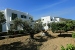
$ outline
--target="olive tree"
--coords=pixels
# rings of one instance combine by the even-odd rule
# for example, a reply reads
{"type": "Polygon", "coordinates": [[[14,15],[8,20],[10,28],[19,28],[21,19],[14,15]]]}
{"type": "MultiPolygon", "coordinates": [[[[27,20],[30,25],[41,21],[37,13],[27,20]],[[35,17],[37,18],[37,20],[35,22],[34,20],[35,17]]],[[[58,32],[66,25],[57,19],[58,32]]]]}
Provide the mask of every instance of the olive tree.
{"type": "Polygon", "coordinates": [[[22,25],[22,19],[18,18],[17,18],[13,20],[13,26],[16,30],[17,28],[17,27],[22,25]]]}
{"type": "Polygon", "coordinates": [[[0,32],[3,30],[1,29],[3,24],[7,23],[6,22],[6,20],[3,13],[1,11],[0,14],[0,32]]]}
{"type": "Polygon", "coordinates": [[[37,23],[35,21],[34,26],[34,28],[33,28],[37,34],[39,32],[42,30],[42,23],[41,22],[37,23]]]}
{"type": "Polygon", "coordinates": [[[1,11],[0,14],[0,24],[4,24],[6,21],[6,20],[3,13],[1,11]]]}
{"type": "Polygon", "coordinates": [[[65,31],[66,31],[66,24],[62,22],[58,23],[53,22],[51,25],[51,28],[52,32],[60,32],[60,34],[65,31]]]}

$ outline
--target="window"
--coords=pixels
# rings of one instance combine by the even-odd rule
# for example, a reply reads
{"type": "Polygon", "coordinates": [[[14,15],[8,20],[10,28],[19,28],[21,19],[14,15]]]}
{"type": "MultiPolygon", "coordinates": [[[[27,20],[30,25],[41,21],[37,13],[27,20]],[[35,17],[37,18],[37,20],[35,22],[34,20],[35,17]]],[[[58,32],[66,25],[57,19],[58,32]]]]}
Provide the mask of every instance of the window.
{"type": "Polygon", "coordinates": [[[29,19],[33,20],[32,16],[31,18],[30,16],[29,19]]]}
{"type": "Polygon", "coordinates": [[[23,17],[26,18],[26,16],[23,17]]]}
{"type": "Polygon", "coordinates": [[[30,22],[33,22],[33,18],[31,17],[28,18],[32,21],[30,22]]]}
{"type": "Polygon", "coordinates": [[[31,17],[28,18],[31,19],[31,17]]]}
{"type": "Polygon", "coordinates": [[[10,24],[10,26],[13,26],[13,24],[10,24]]]}
{"type": "Polygon", "coordinates": [[[23,15],[21,15],[21,18],[23,18],[23,15]]]}
{"type": "Polygon", "coordinates": [[[44,19],[41,20],[44,21],[44,19]]]}
{"type": "Polygon", "coordinates": [[[21,15],[21,18],[26,18],[26,16],[25,15],[21,15]]]}
{"type": "Polygon", "coordinates": [[[13,21],[16,17],[17,19],[17,14],[12,13],[12,19],[13,21]]]}
{"type": "Polygon", "coordinates": [[[0,23],[0,32],[2,32],[2,25],[0,23]]]}
{"type": "Polygon", "coordinates": [[[52,19],[51,20],[52,22],[52,19]]]}

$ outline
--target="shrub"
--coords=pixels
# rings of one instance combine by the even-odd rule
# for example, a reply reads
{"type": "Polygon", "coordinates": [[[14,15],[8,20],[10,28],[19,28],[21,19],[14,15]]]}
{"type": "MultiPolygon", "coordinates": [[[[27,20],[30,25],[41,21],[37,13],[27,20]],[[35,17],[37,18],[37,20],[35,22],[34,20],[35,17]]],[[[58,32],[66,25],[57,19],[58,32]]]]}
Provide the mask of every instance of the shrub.
{"type": "Polygon", "coordinates": [[[64,46],[61,46],[61,50],[65,50],[64,46]]]}
{"type": "Polygon", "coordinates": [[[37,33],[41,32],[42,28],[42,24],[40,23],[34,23],[33,29],[35,33],[37,33]]]}
{"type": "Polygon", "coordinates": [[[51,29],[53,33],[57,30],[57,23],[53,22],[51,25],[51,29]]]}
{"type": "Polygon", "coordinates": [[[25,32],[23,30],[19,30],[20,35],[21,34],[25,32]]]}
{"type": "Polygon", "coordinates": [[[8,30],[8,33],[6,34],[11,35],[13,34],[13,31],[12,30],[8,30]]]}
{"type": "Polygon", "coordinates": [[[71,44],[67,44],[67,47],[65,49],[64,46],[61,46],[61,50],[75,50],[75,46],[71,44]]]}
{"type": "Polygon", "coordinates": [[[0,36],[4,36],[7,35],[7,32],[0,32],[0,36]]]}
{"type": "Polygon", "coordinates": [[[72,35],[73,38],[75,38],[75,32],[73,32],[72,35]]]}
{"type": "Polygon", "coordinates": [[[63,32],[67,32],[67,28],[66,23],[62,22],[58,23],[53,22],[51,25],[51,28],[52,32],[57,32],[62,33],[63,32]]]}

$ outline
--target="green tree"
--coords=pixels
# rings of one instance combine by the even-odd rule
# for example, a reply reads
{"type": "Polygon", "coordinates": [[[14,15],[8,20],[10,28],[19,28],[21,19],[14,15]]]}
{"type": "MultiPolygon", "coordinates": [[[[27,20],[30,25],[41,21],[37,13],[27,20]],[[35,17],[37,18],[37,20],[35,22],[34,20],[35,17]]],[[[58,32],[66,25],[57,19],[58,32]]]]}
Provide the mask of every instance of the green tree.
{"type": "Polygon", "coordinates": [[[22,26],[22,19],[18,18],[17,18],[13,20],[13,25],[14,29],[18,30],[17,29],[18,26],[22,26]]]}
{"type": "Polygon", "coordinates": [[[51,25],[51,29],[53,33],[57,30],[57,23],[53,22],[51,25]]]}
{"type": "Polygon", "coordinates": [[[17,18],[13,20],[13,26],[14,28],[21,27],[23,28],[23,32],[28,32],[28,34],[31,29],[30,24],[30,22],[29,21],[23,20],[19,18],[17,18]]]}
{"type": "Polygon", "coordinates": [[[57,23],[53,22],[51,25],[51,28],[52,32],[60,32],[60,34],[65,31],[66,31],[66,24],[63,22],[57,23]]]}
{"type": "Polygon", "coordinates": [[[73,20],[73,27],[72,28],[74,32],[75,29],[75,20],[73,20]]]}
{"type": "Polygon", "coordinates": [[[32,28],[30,26],[30,22],[29,22],[25,20],[26,21],[22,21],[22,24],[23,30],[29,33],[32,28]]]}
{"type": "Polygon", "coordinates": [[[4,24],[6,21],[6,20],[3,13],[1,11],[0,14],[0,24],[4,24]]]}
{"type": "Polygon", "coordinates": [[[66,21],[67,28],[68,32],[70,30],[72,30],[73,22],[74,21],[69,20],[71,21],[66,21]]]}
{"type": "Polygon", "coordinates": [[[0,13],[0,33],[2,30],[2,25],[6,23],[6,20],[3,13],[1,11],[0,13]]]}
{"type": "Polygon", "coordinates": [[[51,24],[49,23],[47,24],[50,29],[51,24]]]}
{"type": "Polygon", "coordinates": [[[32,28],[36,31],[34,32],[40,32],[42,29],[42,23],[41,22],[39,23],[35,23],[33,27],[35,28],[32,28]]]}

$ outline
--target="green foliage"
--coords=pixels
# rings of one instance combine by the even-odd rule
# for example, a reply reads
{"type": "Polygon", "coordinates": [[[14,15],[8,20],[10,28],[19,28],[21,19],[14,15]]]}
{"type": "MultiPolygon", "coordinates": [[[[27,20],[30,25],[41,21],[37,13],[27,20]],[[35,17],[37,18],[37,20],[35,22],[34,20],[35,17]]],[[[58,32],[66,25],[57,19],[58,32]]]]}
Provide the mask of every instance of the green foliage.
{"type": "Polygon", "coordinates": [[[67,29],[67,30],[71,30],[72,26],[72,25],[71,21],[66,21],[67,29]]]}
{"type": "Polygon", "coordinates": [[[12,30],[8,30],[8,33],[6,34],[11,35],[13,34],[13,31],[12,30]]]}
{"type": "Polygon", "coordinates": [[[75,21],[74,20],[70,20],[65,22],[67,27],[67,30],[70,31],[75,29],[75,21]]]}
{"type": "Polygon", "coordinates": [[[1,11],[0,14],[0,24],[4,24],[6,21],[6,20],[3,13],[1,11]]]}
{"type": "Polygon", "coordinates": [[[25,32],[23,30],[19,30],[20,35],[21,34],[25,32]]]}
{"type": "Polygon", "coordinates": [[[64,46],[61,46],[61,50],[65,50],[64,46]]]}
{"type": "Polygon", "coordinates": [[[34,23],[34,24],[33,28],[36,33],[40,32],[42,29],[42,23],[34,23]]]}
{"type": "Polygon", "coordinates": [[[73,32],[72,35],[73,38],[75,38],[75,32],[73,32]]]}
{"type": "Polygon", "coordinates": [[[42,23],[38,22],[40,23],[36,23],[35,21],[34,26],[33,25],[31,26],[32,23],[28,21],[24,20],[24,21],[21,19],[17,18],[14,20],[13,21],[14,25],[13,23],[14,27],[14,28],[20,26],[24,29],[23,30],[19,30],[19,33],[28,33],[35,32],[36,33],[41,31],[42,27],[42,23]],[[32,31],[33,30],[35,31],[32,31]]]}
{"type": "Polygon", "coordinates": [[[28,21],[25,20],[24,22],[23,20],[19,18],[15,18],[13,21],[13,28],[9,27],[13,30],[16,29],[14,30],[19,30],[19,34],[20,32],[21,34],[29,32],[30,28],[28,21]],[[18,29],[16,28],[21,27],[21,29],[20,28],[18,29]],[[21,30],[22,28],[24,30],[21,30]]]}
{"type": "Polygon", "coordinates": [[[51,28],[52,32],[55,32],[59,30],[64,30],[65,32],[75,30],[75,21],[73,20],[68,20],[68,21],[56,23],[54,21],[51,25],[51,28]]]}
{"type": "Polygon", "coordinates": [[[53,22],[51,25],[51,28],[52,32],[57,32],[59,29],[61,31],[62,30],[66,31],[66,27],[65,23],[57,23],[53,22]]]}
{"type": "Polygon", "coordinates": [[[55,30],[57,30],[57,23],[53,22],[51,25],[51,29],[54,34],[55,30]]]}
{"type": "Polygon", "coordinates": [[[67,44],[67,47],[65,49],[64,46],[61,46],[61,50],[75,50],[75,46],[71,44],[67,44]]]}
{"type": "Polygon", "coordinates": [[[42,25],[45,26],[46,26],[46,22],[45,24],[42,25]]]}
{"type": "Polygon", "coordinates": [[[19,18],[15,18],[13,21],[13,28],[16,30],[18,26],[21,26],[22,24],[22,20],[19,18]]]}
{"type": "Polygon", "coordinates": [[[49,23],[47,24],[50,29],[51,25],[51,24],[49,23]]]}

